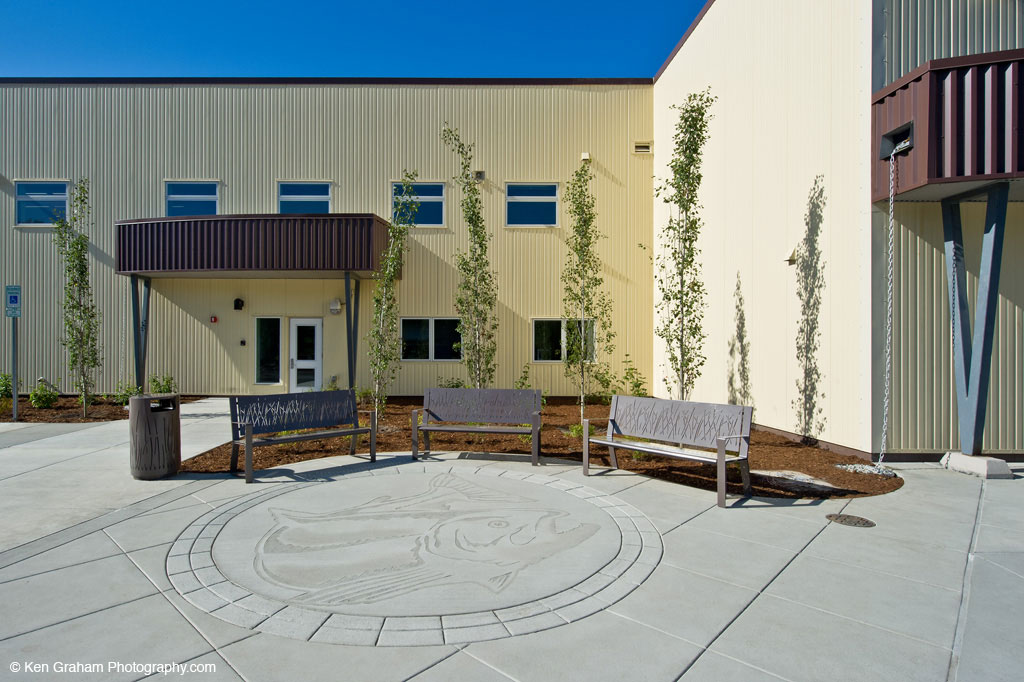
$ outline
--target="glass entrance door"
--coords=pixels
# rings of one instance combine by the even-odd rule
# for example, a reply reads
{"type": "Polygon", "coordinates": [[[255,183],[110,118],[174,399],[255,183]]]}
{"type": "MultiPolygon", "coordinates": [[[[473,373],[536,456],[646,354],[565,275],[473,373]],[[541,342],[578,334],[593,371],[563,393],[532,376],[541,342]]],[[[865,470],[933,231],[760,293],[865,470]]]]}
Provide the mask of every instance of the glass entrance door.
{"type": "Polygon", "coordinates": [[[290,392],[299,392],[322,389],[322,318],[291,318],[290,323],[290,344],[289,348],[290,392]]]}

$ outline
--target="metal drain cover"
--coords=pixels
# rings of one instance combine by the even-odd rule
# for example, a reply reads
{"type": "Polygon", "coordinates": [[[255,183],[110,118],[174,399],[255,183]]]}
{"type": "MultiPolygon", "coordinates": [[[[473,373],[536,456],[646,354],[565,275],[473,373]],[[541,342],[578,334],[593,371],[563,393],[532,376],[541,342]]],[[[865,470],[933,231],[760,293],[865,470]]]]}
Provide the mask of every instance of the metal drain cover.
{"type": "Polygon", "coordinates": [[[831,521],[842,525],[856,527],[874,527],[876,524],[868,519],[854,515],[840,514],[829,514],[825,517],[831,521]]]}

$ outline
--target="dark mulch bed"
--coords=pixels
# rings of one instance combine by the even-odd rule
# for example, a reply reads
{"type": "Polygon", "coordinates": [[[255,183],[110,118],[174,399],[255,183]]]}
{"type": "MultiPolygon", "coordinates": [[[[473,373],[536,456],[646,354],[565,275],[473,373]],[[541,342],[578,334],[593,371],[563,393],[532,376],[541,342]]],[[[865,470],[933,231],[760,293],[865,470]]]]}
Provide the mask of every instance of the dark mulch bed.
{"type": "MultiPolygon", "coordinates": [[[[98,396],[88,410],[88,417],[82,418],[82,408],[77,396],[61,396],[52,408],[37,408],[32,406],[27,397],[21,397],[18,402],[18,421],[33,423],[78,423],[110,421],[128,419],[128,410],[123,406],[98,396]]],[[[180,396],[180,403],[199,401],[204,396],[180,396]]],[[[11,422],[12,418],[10,407],[0,416],[0,422],[11,422]]]]}
{"type": "MultiPolygon", "coordinates": [[[[779,478],[752,474],[754,495],[773,497],[848,497],[883,494],[902,487],[903,479],[849,472],[836,468],[835,464],[864,464],[864,460],[793,441],[765,431],[755,430],[752,434],[749,455],[751,470],[799,472],[831,484],[835,489],[809,491],[779,478]]],[[[716,489],[715,465],[656,457],[633,456],[621,450],[618,457],[620,467],[654,477],[708,490],[716,489]]],[[[550,399],[543,410],[542,455],[582,461],[582,440],[566,433],[569,426],[579,423],[579,407],[568,399],[550,399]]],[[[301,461],[348,454],[349,438],[334,438],[263,447],[254,449],[254,468],[261,469],[283,466],[301,461]]],[[[431,434],[433,450],[530,454],[529,437],[490,434],[431,434]]],[[[411,445],[410,409],[423,406],[419,398],[392,398],[378,421],[378,451],[409,452],[411,445]]],[[[182,471],[202,473],[228,472],[231,446],[223,445],[183,462],[182,471]]],[[[604,405],[587,405],[585,414],[599,430],[606,427],[609,407],[604,405]]],[[[729,492],[742,493],[738,467],[729,466],[729,492]]],[[[599,463],[608,464],[605,448],[592,449],[592,465],[596,454],[599,463]]],[[[362,436],[356,452],[368,453],[368,438],[362,436]]]]}

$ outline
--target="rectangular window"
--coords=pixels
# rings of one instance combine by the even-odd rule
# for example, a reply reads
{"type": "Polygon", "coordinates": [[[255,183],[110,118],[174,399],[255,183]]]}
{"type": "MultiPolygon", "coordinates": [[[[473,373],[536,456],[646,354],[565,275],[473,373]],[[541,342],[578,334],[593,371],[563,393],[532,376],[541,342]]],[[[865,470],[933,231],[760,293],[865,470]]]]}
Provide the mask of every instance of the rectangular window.
{"type": "Polygon", "coordinates": [[[539,184],[506,184],[506,226],[527,226],[552,227],[557,225],[557,184],[553,183],[539,184]]]}
{"type": "Polygon", "coordinates": [[[16,225],[52,225],[56,220],[65,218],[68,211],[68,184],[64,182],[16,182],[16,225]]]}
{"type": "MultiPolygon", "coordinates": [[[[533,344],[534,348],[533,357],[534,362],[560,362],[564,360],[567,354],[567,348],[575,330],[578,339],[580,326],[578,320],[544,319],[533,320],[533,344]]],[[[588,318],[585,322],[586,339],[585,343],[586,353],[588,361],[594,361],[596,356],[594,320],[588,318]]]]}
{"type": "Polygon", "coordinates": [[[279,182],[279,214],[323,214],[330,213],[330,183],[324,182],[279,182]]]}
{"type": "Polygon", "coordinates": [[[167,217],[188,216],[205,216],[216,215],[218,211],[218,182],[166,182],[166,213],[167,217]]]}
{"type": "Polygon", "coordinates": [[[402,360],[455,361],[461,360],[461,351],[455,347],[462,340],[457,328],[459,323],[459,318],[403,318],[401,322],[402,344],[402,360]]]}
{"type": "MultiPolygon", "coordinates": [[[[445,183],[412,183],[414,194],[413,198],[420,204],[415,219],[415,226],[420,227],[440,227],[444,226],[445,206],[445,183]]],[[[396,182],[393,186],[393,197],[401,196],[403,184],[396,182]]],[[[393,216],[396,203],[393,198],[393,216]]]]}
{"type": "Polygon", "coordinates": [[[281,383],[281,318],[256,318],[256,384],[274,384],[281,383]]]}

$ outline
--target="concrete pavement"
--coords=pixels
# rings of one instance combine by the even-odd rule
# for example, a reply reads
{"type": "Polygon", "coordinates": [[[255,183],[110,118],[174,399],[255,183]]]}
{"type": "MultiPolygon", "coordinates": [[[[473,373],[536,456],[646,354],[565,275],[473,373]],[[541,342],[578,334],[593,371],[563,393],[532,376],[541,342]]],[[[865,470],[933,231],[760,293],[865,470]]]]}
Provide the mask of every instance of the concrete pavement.
{"type": "MultiPolygon", "coordinates": [[[[155,482],[134,481],[128,473],[127,422],[24,439],[25,426],[0,433],[0,499],[0,680],[56,679],[55,664],[102,665],[103,672],[76,672],[69,679],[144,679],[157,663],[183,664],[189,679],[502,680],[1017,680],[1024,661],[1019,615],[1024,607],[1024,480],[984,481],[925,464],[899,466],[905,487],[884,497],[823,501],[732,498],[728,509],[716,508],[714,494],[618,471],[585,478],[574,464],[551,459],[531,468],[526,456],[444,453],[413,463],[407,453],[383,454],[374,465],[357,456],[326,459],[264,473],[253,486],[228,476],[182,476],[155,482]],[[875,528],[845,527],[824,518],[833,511],[867,517],[875,528]]],[[[184,451],[194,455],[228,439],[226,402],[210,400],[181,406],[184,451]]]]}

